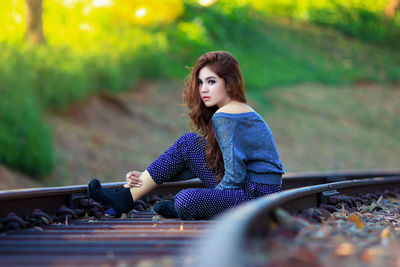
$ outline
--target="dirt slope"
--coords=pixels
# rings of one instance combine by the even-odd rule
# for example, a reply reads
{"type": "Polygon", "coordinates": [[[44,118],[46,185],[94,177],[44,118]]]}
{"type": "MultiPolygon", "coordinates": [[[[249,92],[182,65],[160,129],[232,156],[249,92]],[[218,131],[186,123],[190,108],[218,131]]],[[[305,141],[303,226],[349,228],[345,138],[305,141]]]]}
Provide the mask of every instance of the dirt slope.
{"type": "Polygon", "coordinates": [[[66,111],[48,114],[47,118],[53,130],[56,163],[54,171],[40,181],[34,181],[23,175],[0,166],[0,189],[26,188],[30,187],[84,184],[92,177],[97,177],[104,181],[123,181],[126,172],[133,170],[144,170],[148,165],[186,130],[187,120],[185,114],[187,109],[180,105],[182,101],[180,93],[184,83],[178,81],[160,82],[141,81],[131,91],[120,94],[104,94],[91,97],[84,102],[73,105],[66,111]]]}
{"type": "Polygon", "coordinates": [[[97,177],[105,181],[119,181],[124,179],[125,173],[131,170],[143,170],[174,141],[185,131],[186,119],[182,114],[186,113],[185,108],[177,104],[182,102],[179,92],[176,88],[184,86],[179,82],[158,83],[142,81],[129,92],[121,94],[108,94],[92,97],[85,102],[73,106],[65,113],[50,116],[50,120],[55,130],[54,135],[57,165],[53,173],[45,181],[49,184],[84,184],[92,177],[97,177]]]}

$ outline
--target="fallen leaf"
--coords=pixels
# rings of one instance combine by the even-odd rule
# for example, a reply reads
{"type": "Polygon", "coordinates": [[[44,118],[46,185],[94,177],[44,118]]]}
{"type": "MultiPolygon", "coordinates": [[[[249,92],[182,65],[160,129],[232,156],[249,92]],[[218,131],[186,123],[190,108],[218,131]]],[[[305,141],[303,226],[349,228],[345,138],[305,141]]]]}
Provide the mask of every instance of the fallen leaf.
{"type": "Polygon", "coordinates": [[[350,243],[341,243],[336,249],[335,254],[338,256],[348,256],[353,255],[355,251],[355,246],[350,243]]]}
{"type": "Polygon", "coordinates": [[[42,231],[44,231],[44,229],[38,226],[34,226],[35,229],[42,231]]]}
{"type": "Polygon", "coordinates": [[[381,235],[380,235],[382,239],[386,239],[390,237],[390,230],[389,232],[388,228],[385,228],[381,233],[381,235]]]}
{"type": "Polygon", "coordinates": [[[361,255],[361,260],[365,262],[372,262],[377,256],[385,254],[384,253],[384,252],[381,248],[377,247],[370,247],[372,248],[365,249],[361,255]]]}
{"type": "Polygon", "coordinates": [[[47,225],[51,223],[50,222],[46,217],[42,216],[39,217],[43,220],[42,221],[47,225]]]}
{"type": "Polygon", "coordinates": [[[275,222],[271,221],[269,223],[269,228],[272,229],[276,229],[277,228],[277,224],[275,222]]]}
{"type": "Polygon", "coordinates": [[[352,215],[348,217],[348,221],[349,220],[355,223],[359,229],[363,229],[364,227],[363,223],[362,222],[359,217],[355,214],[352,214],[352,215]]]}
{"type": "Polygon", "coordinates": [[[390,232],[388,229],[389,228],[385,228],[381,233],[380,235],[381,239],[381,244],[384,246],[389,246],[389,242],[390,232]]]}

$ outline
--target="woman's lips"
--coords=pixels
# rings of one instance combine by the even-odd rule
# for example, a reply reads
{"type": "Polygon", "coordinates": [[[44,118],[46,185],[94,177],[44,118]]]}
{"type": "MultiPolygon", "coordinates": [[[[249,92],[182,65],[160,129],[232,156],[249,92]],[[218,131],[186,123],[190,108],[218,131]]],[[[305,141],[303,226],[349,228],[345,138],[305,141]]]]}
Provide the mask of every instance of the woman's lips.
{"type": "Polygon", "coordinates": [[[202,100],[206,101],[210,100],[210,97],[206,96],[202,98],[204,99],[202,100]]]}

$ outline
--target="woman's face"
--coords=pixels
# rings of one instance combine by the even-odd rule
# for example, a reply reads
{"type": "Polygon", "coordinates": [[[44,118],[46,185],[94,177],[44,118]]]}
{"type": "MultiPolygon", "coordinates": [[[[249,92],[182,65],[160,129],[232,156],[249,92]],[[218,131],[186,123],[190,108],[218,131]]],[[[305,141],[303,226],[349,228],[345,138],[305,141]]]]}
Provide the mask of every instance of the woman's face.
{"type": "Polygon", "coordinates": [[[231,99],[227,92],[226,88],[225,81],[213,72],[209,67],[205,66],[199,71],[198,82],[200,96],[202,100],[207,107],[211,107],[216,106],[219,108],[229,103],[231,99]]]}

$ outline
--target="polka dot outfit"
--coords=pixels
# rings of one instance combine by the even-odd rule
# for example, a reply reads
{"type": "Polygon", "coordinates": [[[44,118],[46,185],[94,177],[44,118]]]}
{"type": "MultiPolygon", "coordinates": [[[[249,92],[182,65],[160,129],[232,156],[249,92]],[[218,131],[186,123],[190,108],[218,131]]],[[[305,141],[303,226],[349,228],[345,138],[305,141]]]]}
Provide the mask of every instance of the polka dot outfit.
{"type": "Polygon", "coordinates": [[[174,177],[183,170],[189,168],[196,178],[197,177],[205,184],[206,188],[196,188],[183,190],[176,195],[175,200],[175,207],[180,218],[188,220],[205,219],[212,217],[221,213],[242,203],[267,194],[281,191],[281,185],[252,183],[254,182],[247,182],[243,188],[239,189],[215,189],[216,183],[212,170],[206,165],[205,146],[206,140],[201,141],[201,136],[196,133],[187,133],[182,136],[156,160],[146,169],[158,185],[170,181],[174,181],[174,177]]]}

